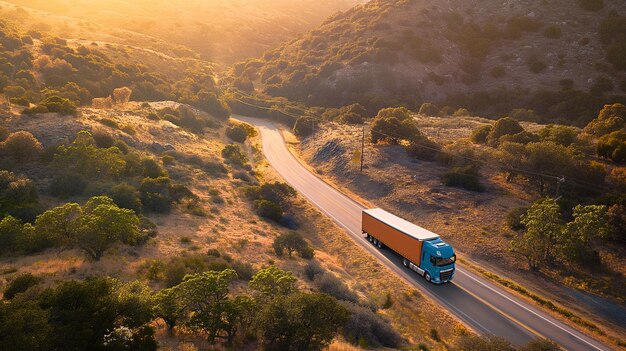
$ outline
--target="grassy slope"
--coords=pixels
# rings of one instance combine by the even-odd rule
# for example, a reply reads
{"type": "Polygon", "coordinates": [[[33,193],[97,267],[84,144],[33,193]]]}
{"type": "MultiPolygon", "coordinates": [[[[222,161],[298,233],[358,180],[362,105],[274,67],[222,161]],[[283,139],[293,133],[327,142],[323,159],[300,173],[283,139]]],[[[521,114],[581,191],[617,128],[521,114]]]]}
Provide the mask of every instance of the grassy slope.
{"type": "MultiPolygon", "coordinates": [[[[51,1],[29,0],[10,0],[9,3],[45,11],[74,19],[62,27],[65,32],[75,38],[83,37],[88,33],[88,38],[95,39],[96,32],[85,32],[93,27],[105,27],[115,28],[113,35],[117,43],[132,44],[135,37],[143,35],[148,37],[156,43],[166,41],[171,44],[183,45],[201,54],[209,60],[226,63],[260,55],[264,51],[290,39],[297,34],[311,29],[318,25],[328,16],[337,11],[347,9],[359,0],[292,1],[282,0],[259,0],[255,1],[243,0],[179,1],[121,1],[57,0],[51,1]]],[[[167,50],[165,44],[162,50],[167,50]]]]}
{"type": "MultiPolygon", "coordinates": [[[[502,174],[486,169],[482,181],[488,190],[482,194],[444,186],[439,177],[449,169],[434,162],[414,161],[407,157],[402,147],[366,144],[365,153],[365,171],[359,174],[358,165],[351,163],[352,151],[360,147],[361,128],[334,124],[325,126],[314,138],[305,139],[296,149],[317,173],[376,206],[381,206],[440,234],[455,246],[461,256],[503,276],[508,277],[566,306],[581,316],[585,316],[623,336],[623,327],[606,321],[593,303],[582,303],[573,296],[570,288],[577,287],[605,294],[610,299],[624,297],[623,285],[626,266],[618,259],[623,253],[623,248],[609,245],[602,250],[603,261],[614,273],[594,276],[588,272],[574,269],[569,277],[562,276],[558,270],[546,267],[539,276],[527,271],[525,260],[509,251],[510,241],[518,235],[507,228],[505,215],[512,209],[530,204],[539,195],[534,191],[529,191],[529,185],[522,182],[507,183],[502,174]]],[[[421,130],[430,138],[444,144],[466,137],[475,126],[485,123],[484,119],[474,117],[446,118],[419,116],[417,120],[421,130]]],[[[527,129],[533,129],[538,125],[527,125],[527,129]]]]}
{"type": "MultiPolygon", "coordinates": [[[[159,235],[142,247],[118,246],[110,250],[99,263],[90,261],[78,250],[61,251],[53,249],[37,255],[0,258],[0,283],[0,287],[20,273],[28,272],[44,277],[44,284],[50,285],[58,281],[84,278],[97,275],[110,275],[124,280],[145,279],[145,264],[156,259],[163,260],[189,253],[204,253],[210,248],[215,248],[236,258],[249,262],[257,269],[271,262],[295,272],[303,288],[311,288],[303,274],[304,260],[277,258],[273,253],[272,240],[287,229],[259,218],[239,190],[246,182],[233,179],[231,174],[224,178],[212,178],[201,170],[180,162],[165,166],[174,182],[183,183],[201,198],[201,204],[207,213],[207,217],[194,216],[179,208],[166,215],[149,214],[149,218],[158,225],[159,235]],[[217,188],[225,203],[214,203],[209,192],[217,188]]],[[[381,311],[411,343],[425,342],[435,350],[442,350],[459,335],[466,332],[453,318],[416,291],[397,279],[382,266],[351,241],[345,239],[346,234],[304,200],[298,196],[295,210],[302,234],[311,241],[316,250],[316,258],[326,270],[336,275],[359,294],[362,299],[380,305],[389,291],[395,304],[389,309],[381,311]],[[443,341],[439,342],[430,337],[430,329],[437,329],[443,341]]],[[[154,102],[143,108],[139,102],[131,102],[108,110],[81,108],[77,118],[51,114],[28,116],[19,114],[20,108],[14,106],[10,112],[4,104],[0,113],[0,125],[7,126],[11,131],[29,130],[46,146],[65,140],[71,140],[79,130],[100,130],[120,138],[145,155],[159,158],[159,154],[151,151],[149,146],[155,143],[172,145],[177,151],[198,155],[208,160],[221,160],[220,151],[230,141],[225,137],[223,128],[209,130],[202,136],[192,134],[163,120],[155,121],[148,119],[147,115],[155,110],[179,105],[174,102],[154,102]],[[119,125],[130,125],[135,133],[131,134],[100,124],[101,119],[115,120],[119,125]]],[[[185,65],[185,61],[141,49],[100,43],[98,47],[115,61],[138,60],[155,70],[162,70],[169,75],[176,75],[185,65]]],[[[38,185],[44,206],[51,207],[64,202],[46,195],[45,190],[54,175],[33,164],[18,166],[17,172],[28,174],[38,185]]],[[[279,180],[262,158],[258,148],[259,140],[255,139],[243,146],[251,158],[259,177],[267,181],[279,180]]],[[[157,333],[162,347],[176,349],[183,342],[193,342],[201,347],[205,346],[203,339],[188,335],[169,336],[162,328],[157,333]]],[[[80,202],[87,200],[85,196],[66,200],[80,202]]],[[[348,347],[338,342],[337,347],[348,347]]]]}
{"type": "Polygon", "coordinates": [[[626,77],[624,72],[615,71],[605,60],[605,53],[599,39],[598,26],[612,8],[624,14],[624,2],[607,0],[603,10],[596,12],[588,12],[569,2],[547,2],[539,0],[528,0],[505,4],[488,0],[482,1],[450,0],[436,4],[422,0],[405,1],[387,0],[376,0],[332,17],[316,29],[278,48],[268,52],[245,73],[256,80],[260,87],[277,84],[283,88],[270,90],[294,99],[305,100],[312,104],[348,104],[354,100],[364,101],[368,95],[379,94],[391,101],[399,101],[406,104],[441,100],[450,94],[482,91],[511,90],[536,91],[540,89],[560,91],[559,80],[572,78],[575,88],[585,91],[602,76],[614,82],[615,90],[608,94],[619,94],[619,83],[626,77]],[[476,49],[487,34],[473,36],[463,24],[474,23],[484,28],[488,23],[506,36],[506,23],[513,17],[525,17],[537,21],[541,26],[535,31],[522,33],[519,39],[501,38],[486,46],[491,49],[476,49]],[[545,64],[545,69],[537,74],[530,72],[528,62],[533,57],[545,64]],[[562,37],[555,39],[546,38],[544,31],[550,26],[561,28],[562,37]],[[471,71],[478,80],[468,85],[463,82],[471,71]],[[495,67],[501,67],[505,75],[496,77],[490,74],[495,67]],[[439,53],[440,61],[432,60],[432,53],[439,53]],[[475,69],[473,60],[483,64],[475,69]]]}

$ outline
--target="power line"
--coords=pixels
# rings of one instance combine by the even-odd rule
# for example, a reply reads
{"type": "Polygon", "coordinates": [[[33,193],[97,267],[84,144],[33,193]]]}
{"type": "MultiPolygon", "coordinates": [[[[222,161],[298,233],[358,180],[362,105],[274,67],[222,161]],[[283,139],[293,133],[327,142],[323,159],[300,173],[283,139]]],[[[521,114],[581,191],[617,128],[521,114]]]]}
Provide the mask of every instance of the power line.
{"type": "MultiPolygon", "coordinates": [[[[299,118],[304,116],[321,121],[325,120],[320,116],[316,116],[305,109],[301,107],[295,107],[295,109],[301,110],[304,114],[300,116],[294,115],[277,107],[268,107],[256,105],[233,97],[234,100],[249,106],[266,110],[274,110],[293,118],[299,118]]],[[[551,179],[559,182],[564,177],[561,175],[557,175],[518,168],[509,166],[505,166],[505,170],[551,179]]],[[[244,97],[253,99],[259,102],[272,103],[278,102],[292,108],[295,106],[280,100],[265,99],[246,93],[232,86],[229,90],[244,97]]],[[[568,177],[567,182],[581,188],[588,190],[606,193],[607,189],[588,183],[581,181],[577,179],[568,177]]],[[[477,163],[498,170],[503,166],[494,165],[483,160],[459,154],[453,156],[477,163]]],[[[410,143],[435,152],[442,153],[441,149],[424,144],[417,141],[409,140],[410,143]]],[[[406,140],[404,136],[398,135],[392,135],[378,131],[373,132],[392,139],[406,140]]],[[[478,177],[480,176],[471,174],[465,175],[478,177]]],[[[560,190],[560,184],[557,184],[559,188],[560,190]]]]}

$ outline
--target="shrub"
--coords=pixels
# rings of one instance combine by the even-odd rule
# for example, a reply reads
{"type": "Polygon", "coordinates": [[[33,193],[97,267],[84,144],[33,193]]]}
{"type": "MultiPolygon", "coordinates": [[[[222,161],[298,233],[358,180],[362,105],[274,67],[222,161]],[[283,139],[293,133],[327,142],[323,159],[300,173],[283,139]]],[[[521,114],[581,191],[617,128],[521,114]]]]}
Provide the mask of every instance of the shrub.
{"type": "Polygon", "coordinates": [[[256,212],[259,216],[273,220],[277,222],[280,220],[283,214],[283,211],[280,205],[274,202],[266,200],[254,200],[254,208],[256,212]]]}
{"type": "Polygon", "coordinates": [[[497,145],[501,137],[505,135],[514,135],[520,133],[524,131],[523,127],[515,120],[509,117],[505,117],[497,120],[487,137],[487,142],[491,145],[497,145]]]}
{"type": "Polygon", "coordinates": [[[343,113],[339,116],[339,120],[341,123],[348,124],[352,124],[354,125],[363,123],[363,117],[360,115],[356,113],[352,112],[345,112],[347,113],[343,113]]]}
{"type": "Polygon", "coordinates": [[[314,260],[309,260],[306,264],[304,268],[304,273],[307,279],[311,281],[315,280],[316,276],[320,275],[324,273],[324,270],[318,262],[314,260]]]}
{"type": "Polygon", "coordinates": [[[346,340],[356,345],[369,348],[377,348],[382,346],[392,348],[398,348],[402,342],[402,338],[384,318],[375,312],[367,308],[354,303],[344,303],[343,304],[350,312],[350,316],[342,331],[346,340]]]}
{"type": "Polygon", "coordinates": [[[241,125],[231,125],[226,128],[226,136],[232,140],[236,142],[243,143],[247,139],[248,135],[246,128],[241,125]]]}
{"type": "Polygon", "coordinates": [[[10,215],[3,218],[0,222],[0,254],[3,253],[15,251],[18,238],[22,235],[23,231],[23,226],[22,221],[10,215]]]}
{"type": "Polygon", "coordinates": [[[317,120],[311,117],[306,117],[304,116],[297,119],[295,123],[293,128],[294,134],[300,137],[306,137],[310,135],[314,132],[318,122],[317,120]]]}
{"type": "Polygon", "coordinates": [[[431,116],[440,116],[441,112],[437,106],[431,103],[426,102],[422,104],[419,110],[419,113],[424,115],[431,116]]]}
{"type": "Polygon", "coordinates": [[[17,294],[22,293],[34,286],[38,284],[41,280],[41,278],[36,277],[29,273],[24,273],[14,278],[9,284],[7,288],[4,293],[4,299],[9,300],[13,299],[17,294]]]}
{"type": "Polygon", "coordinates": [[[352,291],[339,279],[332,274],[328,273],[323,274],[319,275],[315,278],[314,283],[320,292],[322,292],[332,296],[339,300],[352,302],[354,303],[358,303],[358,296],[352,291]]]}
{"type": "Polygon", "coordinates": [[[50,184],[49,189],[50,194],[55,197],[62,198],[66,198],[83,194],[88,182],[84,176],[80,174],[76,173],[68,172],[70,173],[64,173],[54,178],[50,184]]]}
{"type": "Polygon", "coordinates": [[[576,142],[578,136],[578,132],[575,128],[559,125],[555,125],[551,124],[540,130],[539,135],[542,141],[551,141],[557,144],[565,146],[569,146],[576,142]]]}
{"type": "Polygon", "coordinates": [[[277,350],[300,350],[321,351],[328,346],[337,333],[338,329],[346,323],[349,317],[349,311],[328,295],[317,293],[295,293],[283,298],[277,298],[263,306],[257,318],[260,346],[264,351],[277,350]]]}
{"type": "Polygon", "coordinates": [[[153,178],[157,178],[167,176],[167,172],[152,158],[144,158],[141,160],[142,176],[144,177],[153,178]]]}
{"type": "Polygon", "coordinates": [[[117,88],[113,90],[112,96],[115,103],[118,104],[123,104],[128,102],[132,93],[131,89],[127,87],[120,87],[122,88],[117,88]]]}
{"type": "Polygon", "coordinates": [[[139,192],[136,188],[128,184],[123,183],[115,186],[110,190],[109,195],[115,204],[121,208],[129,209],[134,211],[137,214],[141,213],[142,209],[142,204],[139,192]]]}
{"type": "Polygon", "coordinates": [[[113,107],[113,99],[109,96],[105,98],[93,98],[92,101],[92,107],[98,109],[109,109],[113,107]]]}
{"type": "Polygon", "coordinates": [[[159,213],[168,213],[171,209],[170,188],[171,183],[170,179],[166,177],[160,177],[158,178],[144,178],[140,187],[140,197],[142,204],[147,210],[159,213]]]}
{"type": "Polygon", "coordinates": [[[493,127],[492,125],[482,125],[473,130],[470,136],[470,140],[474,143],[479,144],[483,144],[487,142],[488,137],[492,131],[493,127]]]}
{"type": "Polygon", "coordinates": [[[469,116],[471,115],[469,111],[465,108],[460,108],[454,112],[453,116],[458,117],[469,116]]]}
{"type": "Polygon", "coordinates": [[[58,113],[64,115],[75,115],[77,111],[76,104],[72,101],[66,98],[59,97],[59,96],[54,95],[46,98],[39,103],[39,105],[46,107],[49,112],[53,112],[58,113]]]}
{"type": "Polygon", "coordinates": [[[597,152],[598,156],[608,158],[615,162],[622,162],[626,161],[626,131],[617,131],[606,135],[600,138],[597,145],[597,152]]]}
{"type": "Polygon", "coordinates": [[[105,149],[97,147],[91,133],[87,131],[82,131],[77,134],[76,139],[69,145],[62,145],[58,147],[57,152],[54,157],[54,162],[56,166],[64,170],[70,170],[81,174],[91,179],[115,178],[121,175],[126,167],[126,161],[123,155],[117,147],[113,147],[105,149]]]}
{"type": "Polygon", "coordinates": [[[109,134],[103,131],[94,131],[92,135],[97,147],[102,148],[109,148],[114,146],[116,142],[115,138],[109,134]]]}
{"type": "Polygon", "coordinates": [[[30,101],[25,97],[13,97],[15,98],[10,98],[9,101],[13,104],[21,106],[28,107],[30,106],[30,101]]]}
{"type": "Polygon", "coordinates": [[[441,146],[435,142],[425,137],[418,142],[411,142],[406,149],[407,155],[413,158],[424,161],[432,161],[436,160],[439,155],[441,151],[441,146]]]}
{"type": "Polygon", "coordinates": [[[223,157],[231,162],[236,165],[241,166],[247,163],[248,159],[246,155],[242,152],[239,146],[230,144],[232,145],[227,145],[223,148],[221,153],[223,157]]]}
{"type": "Polygon", "coordinates": [[[521,221],[521,217],[527,212],[528,208],[524,207],[519,207],[513,209],[507,213],[506,217],[506,221],[507,225],[510,229],[518,231],[525,229],[524,225],[521,221]]]}
{"type": "Polygon", "coordinates": [[[480,182],[478,177],[479,177],[477,170],[471,166],[467,166],[463,167],[456,167],[442,176],[443,183],[447,186],[455,187],[477,192],[483,192],[484,188],[480,182]]]}
{"type": "Polygon", "coordinates": [[[278,256],[283,256],[285,249],[287,252],[289,257],[292,257],[292,252],[297,252],[302,258],[309,259],[313,257],[313,251],[308,244],[304,239],[300,233],[291,231],[282,234],[275,239],[273,243],[273,247],[275,252],[278,256]]]}
{"type": "Polygon", "coordinates": [[[8,214],[26,221],[32,221],[38,212],[39,200],[36,186],[32,181],[24,177],[18,176],[11,172],[5,171],[0,171],[0,214],[8,214]]]}
{"type": "Polygon", "coordinates": [[[6,154],[18,162],[23,162],[36,159],[43,149],[41,142],[29,132],[25,131],[19,131],[9,135],[0,145],[2,152],[6,154]]]}
{"type": "Polygon", "coordinates": [[[585,127],[585,131],[596,136],[602,136],[622,129],[626,127],[626,108],[623,104],[615,103],[617,104],[605,105],[599,113],[597,118],[593,120],[585,127]]]}

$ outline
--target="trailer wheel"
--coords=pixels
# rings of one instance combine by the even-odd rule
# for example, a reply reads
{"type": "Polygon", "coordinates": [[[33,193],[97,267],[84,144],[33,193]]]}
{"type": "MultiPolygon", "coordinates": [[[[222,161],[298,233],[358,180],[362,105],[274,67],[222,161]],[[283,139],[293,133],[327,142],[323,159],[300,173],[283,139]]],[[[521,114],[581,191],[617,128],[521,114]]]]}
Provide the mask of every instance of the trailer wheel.
{"type": "Polygon", "coordinates": [[[384,244],[379,240],[377,242],[377,246],[379,249],[383,249],[384,248],[384,244]]]}
{"type": "Polygon", "coordinates": [[[405,258],[403,258],[403,266],[405,267],[409,267],[409,261],[405,258]]]}
{"type": "Polygon", "coordinates": [[[429,272],[426,271],[424,274],[424,276],[425,280],[429,282],[429,283],[432,282],[432,278],[429,272]]]}

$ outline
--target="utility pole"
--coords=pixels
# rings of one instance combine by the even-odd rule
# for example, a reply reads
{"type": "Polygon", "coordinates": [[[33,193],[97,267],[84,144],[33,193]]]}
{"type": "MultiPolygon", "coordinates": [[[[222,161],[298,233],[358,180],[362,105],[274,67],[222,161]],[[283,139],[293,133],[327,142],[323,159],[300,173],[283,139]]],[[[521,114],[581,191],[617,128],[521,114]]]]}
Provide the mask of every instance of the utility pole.
{"type": "Polygon", "coordinates": [[[361,149],[360,168],[360,172],[363,172],[364,154],[364,148],[365,130],[365,125],[363,125],[362,128],[362,145],[361,149]]]}
{"type": "Polygon", "coordinates": [[[564,183],[565,181],[565,176],[561,176],[560,178],[557,178],[556,196],[556,197],[554,198],[558,200],[560,196],[559,197],[561,183],[564,183]]]}

